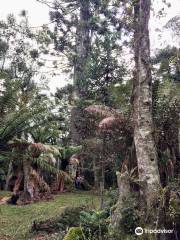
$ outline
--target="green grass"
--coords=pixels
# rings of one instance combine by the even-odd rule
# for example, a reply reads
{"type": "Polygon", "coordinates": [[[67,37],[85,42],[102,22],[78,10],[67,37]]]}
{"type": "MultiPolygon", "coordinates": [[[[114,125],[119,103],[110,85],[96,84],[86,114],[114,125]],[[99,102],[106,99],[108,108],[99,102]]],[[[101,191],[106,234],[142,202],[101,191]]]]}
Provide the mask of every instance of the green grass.
{"type": "MultiPolygon", "coordinates": [[[[58,216],[63,211],[65,207],[70,206],[89,205],[93,207],[97,207],[99,203],[98,197],[89,192],[79,192],[75,193],[64,193],[60,195],[56,195],[54,199],[49,201],[44,201],[23,206],[9,205],[0,205],[0,240],[26,240],[30,239],[30,229],[32,224],[34,220],[43,220],[54,217],[58,216]]],[[[0,191],[0,196],[6,196],[10,194],[4,192],[0,191]]]]}
{"type": "Polygon", "coordinates": [[[12,195],[12,193],[11,192],[3,191],[0,190],[0,199],[4,197],[8,197],[12,195]]]}

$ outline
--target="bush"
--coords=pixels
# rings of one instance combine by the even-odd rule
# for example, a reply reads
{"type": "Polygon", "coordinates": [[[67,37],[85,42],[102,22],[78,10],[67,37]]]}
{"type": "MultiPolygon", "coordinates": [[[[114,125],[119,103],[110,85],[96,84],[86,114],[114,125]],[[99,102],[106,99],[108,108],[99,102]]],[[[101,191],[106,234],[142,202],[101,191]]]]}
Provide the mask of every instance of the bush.
{"type": "Polygon", "coordinates": [[[74,227],[70,228],[68,232],[65,236],[63,240],[83,240],[83,235],[81,227],[74,227]]]}
{"type": "Polygon", "coordinates": [[[118,189],[109,189],[111,190],[107,191],[105,196],[106,198],[105,206],[108,208],[109,206],[109,208],[113,206],[117,203],[118,199],[118,189]]]}
{"type": "Polygon", "coordinates": [[[138,209],[138,200],[136,196],[132,194],[126,201],[125,203],[124,201],[124,206],[121,212],[122,216],[122,218],[120,222],[120,224],[122,231],[126,234],[134,234],[134,232],[135,228],[142,225],[141,223],[140,225],[140,213],[138,209]]]}
{"type": "Polygon", "coordinates": [[[86,208],[84,206],[80,206],[78,207],[67,207],[64,211],[59,217],[52,219],[44,220],[46,221],[34,222],[34,223],[32,227],[32,230],[36,232],[45,232],[49,233],[62,231],[66,231],[67,228],[72,227],[78,227],[80,224],[80,212],[86,208]]]}
{"type": "Polygon", "coordinates": [[[109,223],[108,218],[108,212],[105,210],[97,211],[93,210],[91,211],[82,211],[80,215],[81,226],[82,226],[84,230],[84,234],[86,237],[86,239],[98,239],[103,237],[103,239],[105,239],[104,237],[108,232],[108,227],[109,223]]]}
{"type": "Polygon", "coordinates": [[[97,210],[81,211],[80,216],[80,224],[83,228],[83,232],[85,236],[85,239],[92,240],[100,239],[107,240],[105,239],[109,240],[110,238],[109,233],[110,215],[111,211],[111,207],[117,202],[118,196],[118,190],[109,190],[111,191],[107,191],[105,197],[105,205],[103,210],[97,210]]]}
{"type": "Polygon", "coordinates": [[[122,210],[122,215],[121,224],[120,222],[121,226],[121,227],[125,233],[131,233],[135,234],[134,233],[135,228],[139,226],[139,223],[140,219],[137,213],[133,207],[127,207],[122,210]]]}
{"type": "Polygon", "coordinates": [[[66,228],[73,227],[78,227],[80,224],[80,212],[86,208],[83,206],[79,206],[81,207],[67,207],[63,213],[61,214],[60,218],[59,218],[57,223],[60,229],[65,230],[66,228]]]}

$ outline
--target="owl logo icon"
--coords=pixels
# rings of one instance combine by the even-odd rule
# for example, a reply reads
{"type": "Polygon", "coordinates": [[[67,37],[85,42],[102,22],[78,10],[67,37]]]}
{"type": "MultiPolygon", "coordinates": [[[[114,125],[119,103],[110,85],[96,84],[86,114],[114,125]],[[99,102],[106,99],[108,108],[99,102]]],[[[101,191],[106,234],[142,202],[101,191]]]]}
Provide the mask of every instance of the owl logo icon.
{"type": "Polygon", "coordinates": [[[139,236],[143,234],[143,229],[141,227],[137,227],[135,230],[135,234],[139,236]]]}

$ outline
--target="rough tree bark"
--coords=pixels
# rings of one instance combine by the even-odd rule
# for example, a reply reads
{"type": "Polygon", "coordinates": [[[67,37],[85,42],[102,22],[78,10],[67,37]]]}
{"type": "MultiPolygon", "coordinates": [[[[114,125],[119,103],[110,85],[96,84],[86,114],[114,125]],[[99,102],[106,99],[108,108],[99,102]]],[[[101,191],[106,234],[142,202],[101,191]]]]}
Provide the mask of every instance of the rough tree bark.
{"type": "Polygon", "coordinates": [[[124,205],[124,204],[130,195],[130,182],[129,175],[127,171],[122,171],[124,172],[118,172],[117,174],[117,178],[118,190],[119,194],[117,203],[115,207],[115,209],[112,215],[112,224],[114,228],[118,229],[120,226],[120,222],[122,218],[122,214],[121,212],[124,205]]]}
{"type": "Polygon", "coordinates": [[[134,7],[134,48],[135,70],[133,86],[134,88],[133,97],[133,105],[134,135],[134,139],[136,151],[138,168],[139,180],[144,184],[143,192],[146,200],[147,210],[153,204],[157,201],[159,192],[160,183],[158,167],[157,158],[156,148],[153,136],[152,104],[152,80],[150,60],[150,51],[149,30],[150,8],[151,4],[151,0],[136,0],[134,7]]]}
{"type": "Polygon", "coordinates": [[[75,91],[77,95],[77,97],[81,98],[85,98],[87,93],[86,89],[85,72],[86,65],[89,53],[90,47],[90,31],[89,27],[90,11],[90,4],[89,0],[83,1],[85,0],[81,0],[80,3],[80,16],[79,23],[77,27],[76,36],[76,59],[74,67],[74,79],[75,91]]]}
{"type": "Polygon", "coordinates": [[[24,188],[23,190],[25,199],[27,200],[31,200],[31,190],[29,185],[30,181],[30,174],[31,166],[30,161],[27,161],[29,160],[25,158],[23,161],[23,166],[24,182],[24,188]]]}
{"type": "Polygon", "coordinates": [[[8,168],[8,173],[7,174],[6,181],[5,190],[8,191],[9,182],[11,178],[12,174],[12,161],[10,161],[8,168]]]}

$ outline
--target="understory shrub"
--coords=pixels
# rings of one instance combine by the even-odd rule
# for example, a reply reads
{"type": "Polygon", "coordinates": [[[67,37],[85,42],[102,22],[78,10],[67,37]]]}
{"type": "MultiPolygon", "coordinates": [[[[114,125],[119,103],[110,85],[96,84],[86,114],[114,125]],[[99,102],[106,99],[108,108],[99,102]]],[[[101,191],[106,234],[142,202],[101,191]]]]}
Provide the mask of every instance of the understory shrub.
{"type": "Polygon", "coordinates": [[[85,240],[83,237],[83,233],[81,227],[71,227],[68,231],[63,240],[85,240]]]}
{"type": "Polygon", "coordinates": [[[139,221],[140,219],[137,213],[133,207],[127,207],[122,210],[122,215],[121,224],[120,222],[121,226],[121,227],[125,233],[127,233],[134,234],[135,228],[139,226],[139,221]]]}
{"type": "Polygon", "coordinates": [[[134,194],[130,195],[128,199],[124,203],[124,205],[121,211],[122,217],[120,223],[121,231],[125,233],[126,234],[134,234],[135,228],[142,225],[140,222],[140,208],[138,199],[134,194]]]}
{"type": "Polygon", "coordinates": [[[108,233],[109,218],[109,213],[106,208],[105,210],[101,210],[95,211],[97,210],[85,211],[81,211],[80,216],[80,220],[82,228],[83,226],[83,231],[86,238],[87,239],[93,240],[98,239],[106,239],[105,237],[108,233]]]}
{"type": "Polygon", "coordinates": [[[59,218],[58,222],[57,223],[58,227],[63,230],[64,230],[71,227],[78,227],[80,224],[80,216],[81,210],[82,212],[85,208],[85,206],[81,206],[79,207],[67,207],[64,211],[59,218]]]}
{"type": "Polygon", "coordinates": [[[80,212],[86,208],[83,206],[79,206],[77,207],[67,207],[64,211],[59,217],[38,222],[35,221],[33,224],[32,229],[33,232],[46,232],[48,233],[66,231],[68,228],[73,227],[78,227],[80,224],[80,212]]]}
{"type": "Polygon", "coordinates": [[[110,208],[116,204],[118,199],[118,189],[111,189],[107,191],[105,195],[105,199],[106,199],[105,203],[105,207],[110,208]]]}

